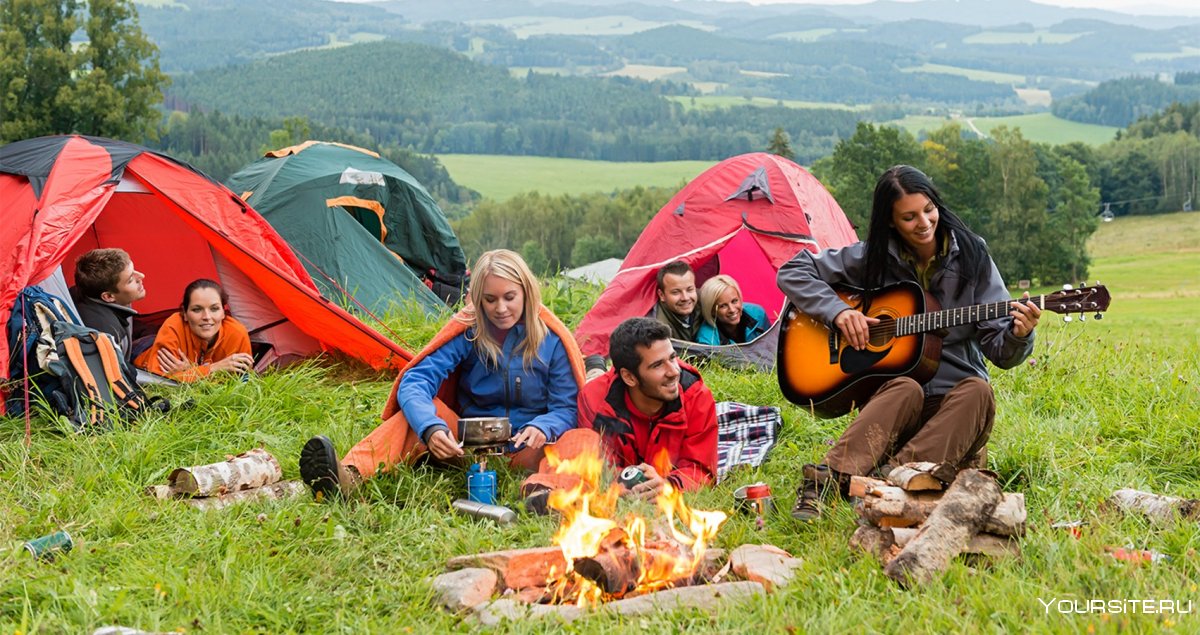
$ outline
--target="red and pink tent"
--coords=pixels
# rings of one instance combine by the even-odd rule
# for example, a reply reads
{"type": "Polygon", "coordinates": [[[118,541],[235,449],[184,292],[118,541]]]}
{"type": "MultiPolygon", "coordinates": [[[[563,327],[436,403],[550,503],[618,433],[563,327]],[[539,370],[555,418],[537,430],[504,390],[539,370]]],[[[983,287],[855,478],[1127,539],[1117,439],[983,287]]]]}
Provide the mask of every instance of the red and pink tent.
{"type": "Polygon", "coordinates": [[[729,274],[739,282],[745,301],[762,305],[776,327],[753,342],[735,346],[710,346],[676,342],[677,349],[767,368],[774,364],[779,316],[786,302],[775,282],[777,269],[802,249],[813,251],[852,244],[859,238],[836,201],[816,178],[797,164],[771,153],[752,153],[729,158],[708,169],[680,191],[654,216],[626,257],[620,269],[578,327],[576,337],[584,354],[607,355],[609,334],[625,318],[648,315],[656,302],[656,275],[659,268],[674,260],[686,260],[697,272],[697,286],[716,273],[729,274]]]}

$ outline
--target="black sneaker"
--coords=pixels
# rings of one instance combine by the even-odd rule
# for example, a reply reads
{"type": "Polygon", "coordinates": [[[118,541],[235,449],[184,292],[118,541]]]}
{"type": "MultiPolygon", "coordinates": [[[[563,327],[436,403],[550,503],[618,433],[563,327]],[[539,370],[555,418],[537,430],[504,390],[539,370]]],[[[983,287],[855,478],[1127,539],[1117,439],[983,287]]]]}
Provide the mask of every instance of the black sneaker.
{"type": "Polygon", "coordinates": [[[833,473],[827,465],[821,464],[805,464],[802,468],[803,481],[797,492],[797,498],[790,515],[795,519],[804,522],[811,522],[819,519],[822,514],[823,500],[836,485],[833,477],[833,473]]]}
{"type": "Polygon", "coordinates": [[[536,485],[529,488],[528,493],[525,493],[523,499],[525,509],[529,512],[536,515],[543,516],[548,515],[550,511],[548,504],[548,499],[551,489],[543,485],[536,485]]]}
{"type": "Polygon", "coordinates": [[[303,482],[313,490],[314,496],[318,501],[330,499],[335,496],[340,494],[339,481],[339,466],[334,446],[329,438],[323,435],[318,435],[313,437],[306,443],[301,452],[299,462],[300,473],[303,482]]]}

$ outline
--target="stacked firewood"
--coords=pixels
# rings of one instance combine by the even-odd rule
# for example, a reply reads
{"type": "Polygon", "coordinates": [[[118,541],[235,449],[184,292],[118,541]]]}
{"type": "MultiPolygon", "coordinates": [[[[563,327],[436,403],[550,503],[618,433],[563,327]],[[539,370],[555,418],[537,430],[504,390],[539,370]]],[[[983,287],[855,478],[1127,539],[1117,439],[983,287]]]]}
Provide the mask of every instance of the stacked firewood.
{"type": "Polygon", "coordinates": [[[859,498],[855,508],[860,518],[860,525],[850,540],[850,546],[876,556],[884,566],[886,574],[902,585],[924,585],[945,570],[952,559],[962,552],[998,556],[1019,555],[1018,539],[1024,535],[1027,517],[1023,493],[1002,493],[994,476],[987,472],[971,469],[956,472],[947,466],[930,463],[910,463],[893,469],[884,480],[853,476],[849,495],[859,498]]]}

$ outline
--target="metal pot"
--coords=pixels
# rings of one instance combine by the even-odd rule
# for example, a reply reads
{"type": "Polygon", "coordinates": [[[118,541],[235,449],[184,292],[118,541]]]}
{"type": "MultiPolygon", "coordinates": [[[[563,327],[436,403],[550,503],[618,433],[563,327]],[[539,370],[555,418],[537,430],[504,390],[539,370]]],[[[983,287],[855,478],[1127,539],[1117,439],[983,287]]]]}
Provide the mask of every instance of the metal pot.
{"type": "Polygon", "coordinates": [[[506,443],[512,436],[510,420],[506,417],[467,417],[458,419],[458,439],[465,447],[494,446],[506,443]]]}

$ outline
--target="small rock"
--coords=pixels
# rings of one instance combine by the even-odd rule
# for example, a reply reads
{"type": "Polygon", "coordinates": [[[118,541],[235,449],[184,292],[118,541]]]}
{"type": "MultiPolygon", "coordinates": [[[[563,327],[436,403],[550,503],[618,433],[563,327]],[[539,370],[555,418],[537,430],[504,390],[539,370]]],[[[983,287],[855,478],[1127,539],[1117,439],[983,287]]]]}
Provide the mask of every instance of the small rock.
{"type": "Polygon", "coordinates": [[[481,568],[466,568],[440,575],[433,579],[432,586],[435,592],[435,600],[450,611],[461,611],[479,605],[490,599],[498,581],[498,576],[493,570],[481,568]]]}
{"type": "Polygon", "coordinates": [[[732,552],[730,559],[734,573],[742,579],[759,582],[769,591],[788,584],[795,575],[795,569],[802,565],[802,561],[783,550],[771,545],[751,545],[747,544],[739,547],[732,552]]]}
{"type": "Polygon", "coordinates": [[[502,599],[494,602],[482,603],[474,608],[475,618],[482,624],[486,626],[496,626],[506,620],[523,623],[532,618],[536,619],[549,615],[554,615],[564,622],[572,621],[584,615],[584,610],[572,605],[556,605],[526,604],[510,599],[502,599]]]}

